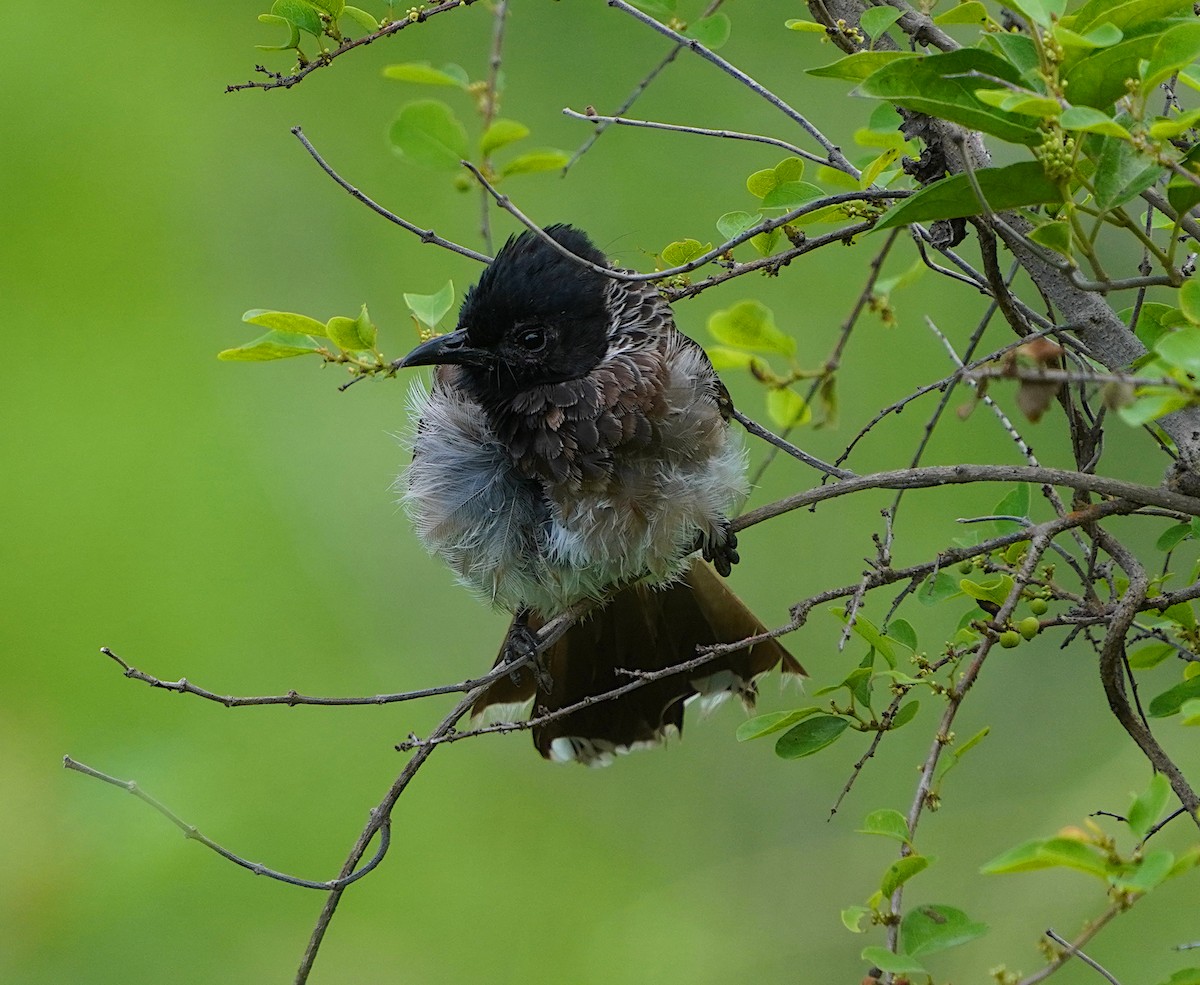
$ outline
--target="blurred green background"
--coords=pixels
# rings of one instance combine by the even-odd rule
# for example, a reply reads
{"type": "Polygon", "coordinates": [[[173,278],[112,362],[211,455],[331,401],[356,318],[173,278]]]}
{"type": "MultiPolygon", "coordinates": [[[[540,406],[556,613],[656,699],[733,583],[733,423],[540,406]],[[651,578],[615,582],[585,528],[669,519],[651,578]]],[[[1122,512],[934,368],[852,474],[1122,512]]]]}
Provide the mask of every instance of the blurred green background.
{"type": "MultiPolygon", "coordinates": [[[[380,77],[391,61],[455,61],[482,76],[491,22],[482,3],[365,49],[290,91],[223,94],[223,85],[244,80],[275,34],[253,20],[266,3],[144,5],[122,2],[52,13],[8,4],[10,41],[0,65],[4,230],[0,238],[0,312],[8,344],[4,375],[3,679],[0,688],[0,981],[18,983],[287,982],[322,903],[319,894],[252,877],[184,839],[148,806],[59,766],[64,752],[143,786],[209,835],[248,858],[311,878],[329,878],[403,761],[393,743],[438,721],[449,701],[352,709],[225,708],[125,681],[100,646],[165,679],[183,677],[222,693],[378,693],[459,680],[489,665],[506,621],[476,604],[416,544],[389,488],[402,464],[406,382],[334,390],[343,377],[303,360],[264,366],[217,363],[215,351],[251,339],[242,311],[266,306],[327,317],[369,305],[390,356],[414,341],[400,293],[469,286],[479,267],[419,242],[357,204],[319,172],[287,130],[297,122],[348,179],[409,219],[477,247],[477,198],[397,160],[384,135],[402,101],[430,94],[380,77]]],[[[856,734],[817,758],[785,764],[764,744],[735,744],[736,709],[690,724],[685,742],[596,771],[544,764],[523,735],[466,742],[438,752],[401,802],[387,863],[347,894],[320,957],[314,982],[682,983],[859,981],[859,948],[880,938],[848,935],[837,911],[870,895],[895,846],[854,832],[872,808],[907,808],[937,712],[932,706],[887,741],[835,819],[828,811],[866,740],[856,734]]],[[[1038,935],[1049,925],[1069,936],[1105,906],[1099,886],[1071,872],[982,878],[977,867],[1018,841],[1048,834],[1100,808],[1121,811],[1149,773],[1106,709],[1090,652],[1041,642],[995,654],[956,725],[961,736],[990,724],[993,733],[948,781],[943,812],[925,816],[918,843],[940,862],[910,885],[907,903],[947,902],[992,925],[987,938],[930,960],[940,978],[981,982],[994,964],[1034,970],[1038,935]]],[[[538,221],[574,221],[620,261],[647,270],[649,254],[685,235],[713,241],[717,215],[751,205],[744,176],[779,160],[773,148],[611,130],[565,180],[549,175],[514,179],[507,189],[538,221]]],[[[563,105],[611,110],[666,50],[666,42],[599,2],[518,0],[508,24],[504,113],[533,127],[531,146],[577,147],[588,128],[559,115],[563,105]]],[[[919,316],[927,310],[961,343],[980,314],[977,298],[928,278],[898,298],[899,327],[864,319],[845,356],[842,425],[802,436],[812,453],[831,459],[875,409],[950,368],[919,316]]],[[[785,622],[788,603],[858,576],[886,495],[839,502],[747,533],[735,584],[770,626],[785,622]]],[[[829,353],[877,239],[803,258],[776,280],[745,279],[677,307],[681,326],[702,339],[707,314],[749,296],[765,301],[814,367],[829,353]]],[[[871,107],[799,72],[836,52],[781,26],[802,4],[733,4],[734,35],[723,53],[798,105],[846,146],[871,107]]],[[[1194,876],[1160,889],[1089,948],[1123,981],[1152,983],[1186,962],[1168,947],[1197,937],[1194,876]]],[[[764,104],[694,57],[680,57],[637,106],[636,116],[800,137],[764,104]]],[[[953,517],[988,512],[1003,489],[914,493],[897,523],[898,563],[921,561],[962,532],[953,517]]],[[[928,461],[1016,461],[1014,450],[986,413],[948,421],[928,461]]],[[[862,652],[838,653],[836,620],[820,613],[790,642],[819,685],[840,679],[862,652]]],[[[851,464],[861,472],[904,465],[923,422],[923,405],[864,442],[851,464]]],[[[771,468],[755,503],[812,483],[815,476],[783,460],[771,468]]],[[[1161,465],[1133,439],[1109,452],[1128,475],[1153,482],[1161,465]]],[[[1030,436],[1046,463],[1066,463],[1053,412],[1030,436]]],[[[959,611],[910,612],[926,642],[951,632],[959,611]]],[[[1185,767],[1200,768],[1193,741],[1169,722],[1158,728],[1185,767]]],[[[733,391],[760,418],[761,396],[731,373],[733,391]]],[[[766,681],[763,709],[796,702],[766,681]]],[[[905,245],[887,268],[898,273],[913,260],[905,245]]],[[[1180,827],[1161,836],[1166,848],[1188,843],[1180,827]]],[[[1092,981],[1081,965],[1055,981],[1092,981]]]]}

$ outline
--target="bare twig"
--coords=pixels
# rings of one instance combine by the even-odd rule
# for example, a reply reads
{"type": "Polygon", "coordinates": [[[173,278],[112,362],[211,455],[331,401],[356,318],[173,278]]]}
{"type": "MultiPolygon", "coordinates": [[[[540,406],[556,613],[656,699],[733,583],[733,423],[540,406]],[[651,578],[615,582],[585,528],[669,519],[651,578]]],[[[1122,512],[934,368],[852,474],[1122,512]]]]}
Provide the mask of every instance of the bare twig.
{"type": "Polygon", "coordinates": [[[491,257],[441,237],[432,230],[419,227],[381,206],[343,178],[327,163],[304,134],[298,125],[290,129],[317,164],[340,186],[355,198],[389,221],[418,236],[423,243],[436,245],[466,257],[486,264],[491,262],[491,257]]]}
{"type": "Polygon", "coordinates": [[[362,696],[314,696],[301,694],[292,689],[284,694],[261,696],[245,696],[221,695],[196,685],[184,678],[174,681],[166,681],[135,668],[107,647],[100,647],[101,652],[117,663],[122,669],[125,677],[143,682],[151,687],[181,694],[189,694],[231,708],[270,705],[282,705],[293,708],[298,705],[337,706],[383,705],[419,699],[444,694],[468,691],[480,686],[490,684],[508,674],[512,668],[506,666],[498,667],[480,678],[466,680],[458,683],[397,693],[362,696]]]}
{"type": "Polygon", "coordinates": [[[638,20],[682,47],[686,47],[720,69],[780,111],[817,141],[827,153],[827,164],[857,179],[861,173],[845,157],[839,148],[828,139],[820,130],[789,104],[751,77],[695,40],[686,37],[622,0],[607,0],[608,5],[638,20]]]}
{"type": "Polygon", "coordinates": [[[250,861],[230,851],[203,834],[193,825],[186,822],[161,802],[143,790],[135,781],[119,779],[80,762],[69,756],[63,756],[64,767],[121,788],[149,805],[183,831],[185,838],[197,841],[227,860],[254,873],[297,887],[320,890],[342,889],[366,875],[375,868],[387,853],[390,840],[390,825],[386,818],[375,828],[379,835],[379,844],[375,854],[368,862],[360,867],[351,869],[338,878],[324,881],[307,880],[272,869],[260,863],[250,861]]]}
{"type": "Polygon", "coordinates": [[[685,125],[680,125],[630,118],[618,115],[608,116],[591,113],[581,113],[569,108],[563,108],[563,114],[573,119],[615,125],[697,135],[725,139],[755,142],[778,147],[794,155],[819,164],[825,164],[826,160],[820,156],[780,139],[768,136],[721,129],[711,129],[685,125]]]}

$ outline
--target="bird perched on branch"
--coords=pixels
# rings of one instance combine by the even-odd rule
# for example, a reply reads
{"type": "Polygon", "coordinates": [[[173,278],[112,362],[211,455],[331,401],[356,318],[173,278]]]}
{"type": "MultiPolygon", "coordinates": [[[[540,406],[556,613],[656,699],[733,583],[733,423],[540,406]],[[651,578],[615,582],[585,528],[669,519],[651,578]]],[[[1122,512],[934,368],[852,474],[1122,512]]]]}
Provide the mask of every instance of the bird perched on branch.
{"type": "MultiPolygon", "coordinates": [[[[728,427],[731,399],[700,346],[676,329],[670,308],[650,284],[614,280],[607,260],[580,231],[558,224],[547,229],[547,237],[600,270],[565,255],[532,231],[510,238],[463,302],[456,331],[428,340],[397,363],[401,367],[436,365],[431,390],[415,389],[415,414],[419,419],[404,500],[421,542],[481,598],[515,615],[497,663],[528,653],[542,624],[586,599],[599,605],[535,660],[493,684],[474,710],[534,700],[534,716],[543,716],[630,683],[635,677],[693,661],[700,646],[739,642],[766,630],[714,572],[726,575],[739,558],[727,515],[747,493],[744,453],[728,427]]],[[[777,641],[770,638],[653,681],[615,699],[597,702],[533,727],[534,743],[545,758],[604,764],[615,754],[658,743],[682,728],[684,704],[694,697],[711,704],[732,693],[752,706],[757,676],[777,666],[799,676],[803,669],[777,641]]]]}

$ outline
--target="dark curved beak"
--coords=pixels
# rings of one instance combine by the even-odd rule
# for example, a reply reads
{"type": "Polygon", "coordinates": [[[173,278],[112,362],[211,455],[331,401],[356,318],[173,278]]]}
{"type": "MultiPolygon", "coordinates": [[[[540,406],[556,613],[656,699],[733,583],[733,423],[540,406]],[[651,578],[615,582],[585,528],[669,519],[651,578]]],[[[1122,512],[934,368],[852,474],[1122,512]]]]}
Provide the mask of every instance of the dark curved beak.
{"type": "Polygon", "coordinates": [[[455,331],[433,338],[423,343],[393,365],[398,369],[420,366],[443,364],[472,365],[484,365],[490,361],[492,355],[486,350],[470,345],[466,329],[460,328],[455,331]]]}

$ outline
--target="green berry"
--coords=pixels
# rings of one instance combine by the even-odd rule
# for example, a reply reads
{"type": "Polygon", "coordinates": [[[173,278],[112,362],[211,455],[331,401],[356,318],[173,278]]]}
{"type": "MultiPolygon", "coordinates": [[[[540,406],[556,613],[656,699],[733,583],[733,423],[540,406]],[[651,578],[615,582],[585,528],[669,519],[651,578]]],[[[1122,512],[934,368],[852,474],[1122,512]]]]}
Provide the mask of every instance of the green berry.
{"type": "Polygon", "coordinates": [[[1048,604],[1045,599],[1035,598],[1030,603],[1029,607],[1031,612],[1038,616],[1045,614],[1048,609],[1048,604]]]}
{"type": "Polygon", "coordinates": [[[1036,616],[1030,616],[1021,620],[1018,624],[1018,629],[1022,637],[1026,640],[1032,640],[1040,631],[1040,623],[1036,616]]]}
{"type": "Polygon", "coordinates": [[[964,574],[970,574],[974,569],[973,561],[965,560],[958,565],[958,571],[964,574]]]}
{"type": "Polygon", "coordinates": [[[1013,630],[1006,630],[1000,634],[998,639],[1000,644],[1003,648],[1015,648],[1021,643],[1021,635],[1017,632],[1013,630]]]}

